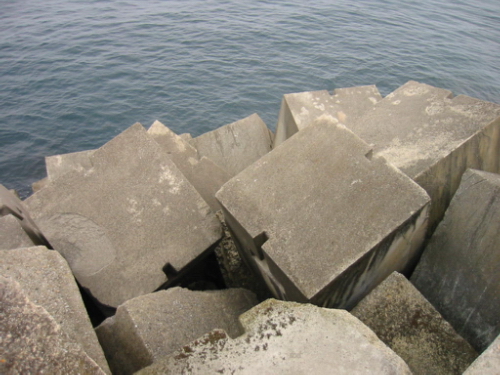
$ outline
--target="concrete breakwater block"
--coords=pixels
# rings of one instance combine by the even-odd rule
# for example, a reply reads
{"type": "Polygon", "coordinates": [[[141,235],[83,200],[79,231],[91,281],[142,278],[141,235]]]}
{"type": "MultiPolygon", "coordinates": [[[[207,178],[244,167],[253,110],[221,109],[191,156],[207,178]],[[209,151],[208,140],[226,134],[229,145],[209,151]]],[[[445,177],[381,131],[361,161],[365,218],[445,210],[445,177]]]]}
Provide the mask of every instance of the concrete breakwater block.
{"type": "Polygon", "coordinates": [[[62,256],[56,251],[41,246],[34,247],[0,251],[0,276],[8,277],[17,281],[29,299],[34,303],[44,308],[55,320],[72,341],[79,344],[82,348],[105,372],[110,373],[105,357],[88,316],[77,285],[70,268],[62,256]]]}
{"type": "Polygon", "coordinates": [[[496,173],[500,173],[500,105],[461,95],[454,97],[450,91],[413,81],[409,81],[379,102],[359,120],[349,123],[348,127],[363,140],[374,146],[374,154],[382,156],[410,177],[426,190],[432,200],[429,218],[429,233],[433,232],[443,215],[460,182],[461,175],[468,168],[474,168],[496,173]]]}
{"type": "Polygon", "coordinates": [[[170,157],[189,182],[193,185],[198,192],[211,208],[215,211],[221,209],[215,198],[215,194],[225,182],[229,181],[230,175],[224,170],[207,157],[199,157],[198,152],[194,147],[159,121],[155,121],[148,130],[148,134],[156,141],[160,144],[164,151],[168,153],[170,157]]]}
{"type": "Polygon", "coordinates": [[[339,122],[347,126],[351,123],[356,121],[366,112],[370,111],[376,103],[382,99],[381,95],[375,85],[336,89],[331,94],[326,90],[284,94],[282,101],[276,131],[276,135],[273,147],[277,147],[287,139],[300,130],[308,126],[320,116],[327,114],[339,122]]]}
{"type": "Polygon", "coordinates": [[[30,301],[18,283],[11,279],[0,276],[0,334],[0,351],[1,355],[0,366],[0,373],[5,374],[75,374],[89,375],[106,374],[99,367],[94,360],[87,355],[80,345],[73,341],[46,310],[30,301]]]}
{"type": "Polygon", "coordinates": [[[438,374],[460,374],[474,361],[478,354],[451,326],[404,276],[395,272],[380,284],[350,312],[375,332],[375,334],[408,364],[413,374],[417,375],[438,374]]]}
{"type": "Polygon", "coordinates": [[[34,246],[33,242],[28,235],[24,230],[21,225],[19,221],[14,215],[8,214],[0,217],[0,250],[6,250],[34,246]]]}
{"type": "Polygon", "coordinates": [[[476,170],[467,170],[445,216],[427,246],[411,279],[413,283],[455,329],[479,351],[485,350],[500,333],[500,275],[499,271],[500,257],[500,175],[476,170]]]}
{"type": "Polygon", "coordinates": [[[272,138],[270,131],[260,117],[256,113],[250,116],[201,135],[191,140],[193,147],[197,149],[200,157],[205,156],[229,173],[231,177],[237,174],[271,150],[272,138]]]}
{"type": "Polygon", "coordinates": [[[224,330],[215,330],[183,347],[171,356],[139,372],[140,375],[189,373],[194,374],[366,374],[412,374],[405,362],[377,338],[375,334],[357,319],[345,311],[320,308],[311,305],[280,301],[269,299],[239,317],[246,333],[235,339],[229,338],[224,330]]]}
{"type": "Polygon", "coordinates": [[[155,362],[160,358],[168,356],[183,345],[216,328],[224,329],[232,337],[236,337],[243,333],[238,322],[238,316],[253,307],[257,302],[253,293],[243,289],[233,289],[213,291],[192,291],[180,288],[173,288],[138,297],[130,300],[118,307],[116,315],[103,322],[96,330],[114,374],[131,374],[155,362]]]}
{"type": "Polygon", "coordinates": [[[500,365],[500,336],[498,336],[490,345],[471,365],[462,375],[496,375],[499,373],[500,365]]]}
{"type": "Polygon", "coordinates": [[[154,291],[168,280],[163,269],[169,269],[169,277],[175,277],[188,266],[201,259],[221,237],[220,223],[205,202],[158,144],[151,138],[141,124],[135,124],[93,153],[90,157],[92,168],[83,173],[75,171],[69,172],[58,178],[57,183],[53,183],[31,196],[25,202],[36,221],[55,249],[61,253],[68,262],[78,281],[103,305],[115,307],[131,298],[154,291]]]}
{"type": "Polygon", "coordinates": [[[426,228],[428,197],[424,190],[382,158],[372,156],[370,147],[346,128],[326,116],[301,131],[226,183],[216,195],[223,207],[225,219],[242,254],[257,273],[261,275],[274,295],[280,299],[308,302],[327,307],[351,308],[365,295],[395,270],[403,270],[418,256],[426,228]]]}
{"type": "Polygon", "coordinates": [[[91,169],[92,167],[91,157],[96,150],[87,150],[78,152],[49,156],[45,158],[46,171],[49,181],[54,181],[66,174],[73,171],[83,173],[91,169]]]}

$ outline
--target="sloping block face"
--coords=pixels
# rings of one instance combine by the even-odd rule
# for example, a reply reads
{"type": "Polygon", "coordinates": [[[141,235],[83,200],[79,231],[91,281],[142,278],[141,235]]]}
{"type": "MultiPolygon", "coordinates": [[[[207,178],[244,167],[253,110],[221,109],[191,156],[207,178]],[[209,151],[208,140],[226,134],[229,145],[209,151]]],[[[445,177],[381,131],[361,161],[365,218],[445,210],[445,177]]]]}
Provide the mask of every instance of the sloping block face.
{"type": "Polygon", "coordinates": [[[432,200],[429,227],[431,233],[442,218],[447,207],[460,182],[461,175],[468,168],[474,168],[496,173],[500,173],[500,105],[486,102],[466,96],[453,97],[450,91],[415,82],[410,81],[376,104],[374,109],[357,121],[349,123],[348,127],[367,143],[374,145],[374,154],[382,156],[413,179],[428,192],[432,200]]]}
{"type": "Polygon", "coordinates": [[[191,183],[214,212],[221,208],[215,198],[215,193],[219,190],[222,185],[230,179],[230,175],[224,170],[206,157],[199,158],[197,150],[180,136],[177,135],[159,121],[155,121],[152,126],[148,129],[148,133],[153,139],[159,143],[162,148],[169,156],[190,183],[191,183]]]}
{"type": "Polygon", "coordinates": [[[248,117],[199,136],[193,139],[191,143],[198,151],[200,158],[204,156],[210,159],[216,164],[228,172],[231,177],[237,174],[264,155],[270,151],[272,142],[269,130],[266,125],[256,113],[248,117]]]}
{"type": "Polygon", "coordinates": [[[408,364],[414,375],[439,374],[461,374],[474,360],[477,356],[477,352],[468,344],[466,340],[459,336],[451,326],[404,276],[398,273],[393,273],[360,302],[351,312],[356,317],[374,331],[381,340],[385,343],[408,364]]]}
{"type": "Polygon", "coordinates": [[[79,152],[50,156],[45,158],[46,169],[48,178],[51,181],[55,181],[60,177],[70,172],[76,171],[77,172],[83,173],[92,168],[91,157],[95,150],[88,150],[79,152]]]}
{"type": "Polygon", "coordinates": [[[346,128],[325,117],[300,132],[225,184],[216,195],[223,207],[226,220],[242,253],[257,272],[261,274],[276,297],[300,302],[309,301],[322,306],[349,308],[392,272],[404,269],[418,253],[425,230],[428,195],[406,176],[380,158],[371,156],[370,148],[346,128]]]}
{"type": "Polygon", "coordinates": [[[27,297],[17,282],[11,279],[0,276],[0,334],[0,349],[2,356],[0,363],[0,373],[5,374],[71,374],[76,373],[84,375],[90,375],[105,374],[99,367],[82,349],[79,345],[72,341],[45,309],[31,302],[27,297]]]}
{"type": "Polygon", "coordinates": [[[0,250],[6,250],[34,246],[33,242],[27,234],[22,227],[20,223],[13,215],[10,214],[5,216],[0,217],[0,250]]]}
{"type": "Polygon", "coordinates": [[[103,146],[91,156],[92,168],[85,173],[71,172],[59,178],[57,182],[39,191],[25,201],[33,213],[35,219],[55,248],[65,257],[81,285],[89,290],[102,304],[115,307],[131,298],[154,291],[167,280],[162,268],[168,264],[178,272],[206,252],[221,236],[220,223],[204,201],[171,160],[140,124],[136,124],[103,146]]]}
{"type": "Polygon", "coordinates": [[[0,275],[14,279],[18,282],[29,299],[34,303],[43,307],[57,322],[72,341],[79,344],[86,353],[106,372],[110,374],[108,366],[82,300],[79,290],[72,273],[67,263],[57,251],[49,250],[44,247],[33,247],[14,250],[0,251],[0,275]]]}
{"type": "Polygon", "coordinates": [[[119,307],[115,316],[102,323],[96,330],[114,374],[131,374],[172,353],[183,345],[216,328],[225,329],[231,337],[236,337],[242,333],[238,320],[239,315],[256,305],[257,301],[253,293],[243,289],[232,289],[216,291],[197,292],[179,288],[172,288],[166,291],[162,291],[132,299],[119,307]]]}
{"type": "Polygon", "coordinates": [[[500,274],[498,270],[500,259],[499,247],[500,241],[500,175],[469,169],[462,177],[462,181],[443,220],[438,227],[425,250],[411,280],[422,293],[453,326],[463,336],[479,351],[483,351],[500,333],[500,274]]]}
{"type": "Polygon", "coordinates": [[[346,311],[319,308],[315,306],[279,301],[269,299],[241,316],[240,320],[245,330],[244,334],[236,339],[229,339],[224,331],[216,330],[185,346],[169,358],[139,372],[140,375],[189,373],[194,374],[343,374],[411,374],[407,364],[379,340],[373,332],[346,311]]]}
{"type": "Polygon", "coordinates": [[[462,375],[494,375],[498,374],[500,367],[500,335],[493,342],[473,363],[462,375]]]}
{"type": "Polygon", "coordinates": [[[282,102],[276,129],[276,136],[274,142],[275,148],[298,131],[309,125],[319,117],[326,114],[331,116],[338,122],[348,126],[351,123],[358,120],[364,113],[373,109],[374,104],[381,100],[382,98],[375,85],[336,89],[332,95],[326,90],[288,94],[284,95],[282,102]]]}

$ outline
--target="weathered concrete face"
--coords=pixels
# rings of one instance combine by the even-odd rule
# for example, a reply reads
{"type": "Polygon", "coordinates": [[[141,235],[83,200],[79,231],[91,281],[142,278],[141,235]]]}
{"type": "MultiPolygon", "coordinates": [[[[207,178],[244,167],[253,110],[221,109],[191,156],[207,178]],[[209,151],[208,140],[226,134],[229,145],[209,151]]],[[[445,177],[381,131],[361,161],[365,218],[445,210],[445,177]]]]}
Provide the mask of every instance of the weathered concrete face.
{"type": "Polygon", "coordinates": [[[472,364],[462,375],[494,375],[498,374],[500,367],[500,335],[493,342],[472,364]]]}
{"type": "Polygon", "coordinates": [[[149,135],[158,142],[165,152],[167,152],[172,160],[187,179],[194,187],[211,208],[215,211],[221,209],[215,198],[215,194],[225,182],[229,180],[230,176],[227,172],[206,157],[199,158],[197,150],[180,136],[177,135],[159,121],[155,121],[148,131],[149,135]]]}
{"type": "Polygon", "coordinates": [[[0,217],[0,250],[4,250],[15,249],[25,247],[34,246],[33,242],[24,230],[21,225],[18,219],[16,219],[13,215],[9,214],[8,215],[0,217]]]}
{"type": "Polygon", "coordinates": [[[414,180],[427,191],[432,200],[429,223],[431,233],[442,218],[447,207],[460,182],[461,175],[468,168],[474,168],[496,173],[500,173],[500,105],[483,101],[462,95],[454,97],[450,91],[415,82],[410,81],[376,104],[373,109],[360,119],[347,125],[352,131],[369,144],[374,144],[374,154],[382,156],[414,180]]]}
{"type": "Polygon", "coordinates": [[[205,156],[228,172],[231,177],[237,174],[264,155],[270,151],[272,142],[269,130],[266,125],[256,113],[248,117],[230,124],[221,127],[192,139],[191,143],[198,151],[200,157],[205,156]]]}
{"type": "Polygon", "coordinates": [[[242,333],[238,320],[239,315],[253,307],[257,302],[253,293],[243,289],[232,289],[215,291],[197,292],[179,288],[171,289],[150,294],[132,299],[119,307],[115,316],[106,320],[96,330],[114,374],[131,374],[163,357],[168,356],[183,345],[216,328],[225,329],[232,338],[242,333]]]}
{"type": "Polygon", "coordinates": [[[338,122],[348,126],[351,123],[356,121],[365,113],[373,109],[374,104],[381,100],[382,98],[375,85],[363,86],[338,89],[334,90],[333,95],[326,90],[288,94],[284,95],[282,102],[276,129],[276,136],[274,142],[275,148],[298,131],[308,126],[319,117],[326,114],[331,116],[338,122]]]}
{"type": "Polygon", "coordinates": [[[136,124],[93,153],[91,157],[92,168],[83,173],[70,172],[61,177],[54,183],[31,196],[26,202],[35,219],[55,248],[65,257],[79,282],[102,304],[115,307],[131,298],[154,291],[167,280],[162,268],[168,264],[177,272],[200,258],[221,236],[220,223],[203,200],[157,143],[151,139],[140,124],[136,124]]]}
{"type": "Polygon", "coordinates": [[[76,171],[77,172],[83,173],[91,169],[92,167],[91,157],[95,150],[90,150],[65,154],[50,156],[45,158],[46,170],[49,181],[55,181],[60,177],[70,172],[76,171]]]}
{"type": "Polygon", "coordinates": [[[57,322],[72,341],[79,344],[86,353],[105,371],[110,374],[109,369],[84,305],[79,290],[72,273],[67,263],[58,252],[44,247],[32,247],[13,250],[6,250],[0,251],[0,275],[4,277],[10,277],[18,282],[29,299],[34,303],[44,308],[57,322]]]}
{"type": "Polygon", "coordinates": [[[185,346],[169,358],[139,372],[140,375],[159,374],[178,374],[182,373],[199,374],[332,374],[411,374],[408,366],[364,325],[346,311],[319,308],[314,306],[273,300],[267,300],[246,313],[240,319],[246,333],[236,339],[229,339],[224,331],[216,330],[185,346]]]}
{"type": "Polygon", "coordinates": [[[249,264],[264,278],[276,297],[301,302],[310,301],[321,306],[349,308],[392,272],[404,269],[417,255],[425,233],[426,209],[429,199],[426,193],[410,179],[379,157],[372,157],[370,148],[346,128],[325,117],[318,122],[304,129],[225,184],[216,196],[222,204],[226,221],[249,264]]]}
{"type": "Polygon", "coordinates": [[[483,351],[500,333],[500,275],[497,267],[500,261],[499,245],[500,241],[500,175],[468,169],[462,177],[462,181],[444,217],[425,250],[411,280],[422,293],[453,326],[465,338],[479,351],[483,351]]]}
{"type": "Polygon", "coordinates": [[[438,374],[461,374],[474,360],[477,356],[477,352],[468,344],[466,340],[459,336],[451,326],[404,276],[398,273],[393,273],[360,302],[351,312],[356,317],[373,330],[382,341],[386,344],[408,364],[413,374],[417,375],[438,374]]]}
{"type": "Polygon", "coordinates": [[[83,350],[81,346],[72,341],[45,309],[31,302],[27,297],[17,282],[11,279],[0,276],[0,315],[1,319],[0,330],[2,359],[0,363],[0,374],[68,374],[75,373],[89,375],[105,374],[99,367],[83,350]]]}
{"type": "Polygon", "coordinates": [[[44,235],[31,217],[30,214],[21,200],[10,191],[0,184],[0,217],[11,215],[15,217],[25,232],[29,237],[33,243],[32,244],[46,246],[51,248],[51,246],[44,235]]]}

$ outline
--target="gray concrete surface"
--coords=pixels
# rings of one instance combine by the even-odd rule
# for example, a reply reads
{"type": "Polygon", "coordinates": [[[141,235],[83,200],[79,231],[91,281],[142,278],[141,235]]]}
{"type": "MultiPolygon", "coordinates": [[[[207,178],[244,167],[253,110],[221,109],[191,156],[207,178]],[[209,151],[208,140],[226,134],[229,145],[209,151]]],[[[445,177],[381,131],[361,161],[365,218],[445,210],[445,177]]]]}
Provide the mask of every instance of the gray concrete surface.
{"type": "Polygon", "coordinates": [[[393,271],[405,269],[419,254],[426,227],[426,210],[429,199],[426,192],[405,175],[378,157],[371,157],[371,148],[346,128],[326,115],[316,123],[307,127],[226,183],[216,196],[222,204],[225,218],[237,245],[248,262],[264,280],[277,298],[302,302],[310,301],[321,306],[344,308],[351,308],[366,294],[393,271]]]}
{"type": "Polygon", "coordinates": [[[34,247],[0,251],[0,275],[14,279],[18,282],[26,295],[33,303],[41,306],[48,312],[61,327],[71,340],[79,344],[82,348],[105,372],[110,373],[104,354],[95,333],[82,300],[80,292],[68,264],[58,252],[40,246],[34,247]]]}
{"type": "Polygon", "coordinates": [[[203,199],[156,142],[152,140],[141,124],[135,124],[93,153],[91,157],[92,168],[83,173],[72,171],[58,178],[57,182],[37,192],[25,201],[35,219],[54,247],[64,256],[81,285],[89,290],[94,297],[104,305],[115,307],[131,298],[154,291],[168,280],[163,267],[169,265],[172,277],[189,265],[199,260],[221,237],[220,223],[203,199]]]}
{"type": "Polygon", "coordinates": [[[462,375],[498,375],[500,371],[500,336],[498,336],[490,345],[471,365],[462,375]]]}
{"type": "Polygon", "coordinates": [[[497,269],[500,262],[500,175],[474,170],[468,170],[464,174],[460,185],[443,220],[434,234],[424,252],[411,280],[421,292],[454,327],[456,331],[469,341],[479,352],[484,351],[500,333],[500,274],[497,269]]]}
{"type": "Polygon", "coordinates": [[[413,374],[418,375],[461,374],[476,358],[478,354],[465,339],[458,335],[452,327],[404,276],[395,272],[380,284],[350,312],[375,332],[375,334],[408,364],[413,374]]]}
{"type": "Polygon", "coordinates": [[[33,242],[24,230],[21,225],[18,219],[12,215],[8,214],[0,217],[0,250],[6,250],[20,248],[25,247],[34,246],[33,242]]]}
{"type": "Polygon", "coordinates": [[[168,358],[137,373],[141,375],[188,373],[193,374],[322,374],[412,374],[405,362],[377,338],[375,334],[357,319],[345,311],[320,308],[311,305],[280,301],[269,299],[241,316],[240,320],[245,330],[245,334],[233,340],[222,330],[215,330],[185,346],[168,358]]]}
{"type": "Polygon", "coordinates": [[[192,291],[181,288],[172,288],[166,290],[138,297],[128,301],[118,308],[116,315],[103,322],[96,330],[114,374],[132,374],[137,371],[172,353],[183,345],[216,328],[224,329],[232,338],[243,333],[238,322],[239,315],[256,305],[257,301],[252,293],[243,289],[233,289],[213,291],[192,291]]]}

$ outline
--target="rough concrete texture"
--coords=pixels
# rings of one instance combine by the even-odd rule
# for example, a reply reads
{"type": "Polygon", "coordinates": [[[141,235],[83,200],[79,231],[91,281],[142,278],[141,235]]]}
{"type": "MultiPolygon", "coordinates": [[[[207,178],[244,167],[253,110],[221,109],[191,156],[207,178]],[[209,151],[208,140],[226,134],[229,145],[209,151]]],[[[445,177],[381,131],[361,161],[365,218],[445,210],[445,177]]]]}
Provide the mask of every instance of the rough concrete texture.
{"type": "Polygon", "coordinates": [[[14,279],[18,282],[29,299],[34,303],[44,308],[61,327],[71,340],[79,344],[86,353],[105,371],[109,373],[109,369],[102,350],[88,316],[77,285],[68,264],[57,251],[41,247],[35,247],[0,251],[0,275],[14,279]]]}
{"type": "Polygon", "coordinates": [[[352,131],[369,144],[374,144],[374,154],[382,156],[413,179],[426,190],[432,200],[429,221],[429,234],[433,231],[442,218],[447,207],[460,182],[461,175],[468,167],[496,173],[500,173],[500,105],[461,95],[454,97],[450,91],[434,87],[413,81],[409,81],[379,102],[359,120],[347,125],[352,131]]]}
{"type": "Polygon", "coordinates": [[[92,167],[91,157],[95,150],[84,151],[57,155],[46,157],[45,160],[47,174],[49,181],[55,181],[60,177],[70,172],[76,171],[77,172],[83,173],[91,169],[92,167]]]}
{"type": "Polygon", "coordinates": [[[25,201],[37,222],[54,246],[66,259],[80,284],[104,305],[116,307],[128,299],[154,291],[167,281],[163,268],[169,264],[169,276],[174,277],[187,266],[200,259],[221,236],[220,223],[202,198],[161,148],[146,132],[142,125],[135,124],[93,153],[91,157],[92,168],[83,173],[73,171],[59,177],[57,181],[36,193],[25,201]]]}
{"type": "Polygon", "coordinates": [[[493,342],[472,364],[462,375],[498,375],[500,371],[500,335],[493,342]]]}
{"type": "Polygon", "coordinates": [[[320,306],[343,308],[352,307],[375,286],[395,270],[404,270],[418,254],[425,233],[428,197],[424,190],[380,157],[372,157],[370,148],[348,129],[326,116],[307,127],[225,184],[216,196],[222,204],[226,221],[234,235],[235,241],[246,259],[263,278],[276,298],[302,302],[309,301],[320,306]]]}
{"type": "Polygon", "coordinates": [[[270,132],[266,125],[257,114],[252,114],[251,116],[206,133],[192,139],[191,143],[198,151],[200,157],[205,156],[229,173],[231,177],[237,174],[271,150],[272,141],[270,132]]]}
{"type": "Polygon", "coordinates": [[[439,374],[461,374],[474,360],[478,354],[462,337],[457,334],[451,326],[404,276],[395,272],[386,279],[358,304],[351,312],[356,317],[373,330],[375,334],[408,364],[414,375],[439,374]]]}
{"type": "Polygon", "coordinates": [[[212,209],[216,211],[221,208],[215,198],[215,194],[224,183],[228,181],[230,177],[228,173],[209,159],[205,157],[200,158],[196,149],[181,137],[177,135],[159,121],[155,121],[148,130],[148,134],[160,144],[164,151],[168,153],[170,157],[179,169],[212,209]]]}
{"type": "Polygon", "coordinates": [[[326,90],[287,94],[283,96],[276,131],[276,136],[274,142],[274,147],[276,147],[297,132],[309,125],[320,116],[327,114],[340,123],[349,126],[349,124],[356,121],[366,112],[372,109],[375,103],[383,99],[375,85],[356,87],[337,89],[331,94],[326,90]]]}
{"type": "Polygon", "coordinates": [[[0,217],[0,250],[4,250],[15,249],[25,247],[34,246],[33,242],[24,230],[21,225],[18,219],[16,219],[13,215],[10,214],[0,217]]]}
{"type": "Polygon", "coordinates": [[[0,217],[11,215],[16,218],[23,229],[35,245],[42,245],[51,248],[51,246],[44,235],[40,230],[36,223],[32,219],[30,214],[23,203],[16,194],[10,191],[0,184],[0,217]]]}
{"type": "Polygon", "coordinates": [[[35,192],[36,192],[47,186],[50,181],[49,181],[48,177],[46,177],[33,183],[32,184],[32,191],[35,192]]]}
{"type": "Polygon", "coordinates": [[[170,288],[172,289],[157,292],[132,299],[119,307],[115,316],[104,321],[96,330],[110,364],[113,374],[131,374],[172,353],[183,345],[216,328],[224,329],[232,337],[236,337],[242,333],[238,320],[239,315],[256,305],[257,301],[252,293],[243,289],[233,289],[214,291],[192,291],[181,288],[170,288]]]}
{"type": "Polygon", "coordinates": [[[105,374],[99,367],[83,350],[80,345],[73,342],[44,308],[33,303],[28,299],[18,283],[11,279],[0,276],[0,334],[0,373],[8,375],[21,374],[101,374],[105,374]]]}
{"type": "Polygon", "coordinates": [[[241,316],[240,320],[245,330],[245,334],[235,339],[228,338],[223,330],[215,330],[184,347],[169,358],[138,372],[142,375],[187,373],[192,374],[357,374],[412,374],[405,362],[377,338],[375,334],[357,319],[345,311],[320,308],[310,305],[279,301],[270,299],[262,303],[241,316]]]}
{"type": "Polygon", "coordinates": [[[467,170],[444,218],[438,227],[425,250],[411,280],[422,293],[454,327],[460,335],[464,337],[480,352],[486,349],[500,333],[500,274],[497,269],[500,262],[499,246],[500,242],[500,175],[474,170],[467,170]]]}

